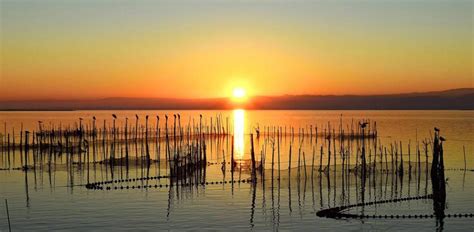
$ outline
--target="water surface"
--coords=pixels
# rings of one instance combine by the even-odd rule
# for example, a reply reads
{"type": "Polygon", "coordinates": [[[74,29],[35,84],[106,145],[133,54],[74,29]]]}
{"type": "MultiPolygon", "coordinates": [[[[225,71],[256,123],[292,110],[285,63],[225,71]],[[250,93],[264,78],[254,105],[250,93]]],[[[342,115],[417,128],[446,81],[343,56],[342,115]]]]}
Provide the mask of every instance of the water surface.
{"type": "MultiPolygon", "coordinates": [[[[190,230],[199,229],[226,230],[315,230],[332,231],[385,230],[432,231],[436,229],[470,231],[474,229],[472,218],[445,218],[442,227],[434,218],[412,219],[339,219],[320,218],[316,214],[318,210],[365,201],[420,196],[432,193],[426,160],[422,148],[422,141],[433,137],[433,128],[438,127],[446,141],[444,146],[447,186],[447,205],[446,214],[473,213],[474,173],[473,142],[474,113],[469,111],[235,111],[88,111],[45,112],[0,112],[0,121],[4,126],[2,134],[10,134],[12,141],[14,129],[18,144],[20,130],[39,131],[39,120],[43,128],[76,128],[79,121],[90,129],[93,115],[101,128],[105,119],[106,128],[112,127],[112,114],[117,114],[116,127],[123,128],[127,117],[129,125],[135,126],[135,113],[139,116],[139,128],[143,128],[146,114],[150,116],[149,127],[156,128],[156,115],[160,116],[160,135],[165,132],[164,115],[169,115],[170,136],[173,114],[180,113],[181,125],[199,125],[199,114],[203,115],[203,129],[209,133],[212,116],[214,129],[219,117],[220,130],[229,132],[232,136],[210,136],[206,138],[209,165],[204,178],[208,185],[196,187],[163,187],[169,184],[169,179],[142,180],[111,184],[111,190],[89,190],[83,186],[89,182],[143,178],[169,174],[169,168],[163,163],[154,162],[148,167],[140,161],[146,153],[146,144],[139,142],[129,144],[130,165],[128,169],[121,165],[112,168],[98,161],[109,159],[111,146],[103,147],[100,143],[88,154],[56,155],[51,159],[45,154],[36,167],[26,172],[14,169],[22,166],[24,154],[19,150],[0,153],[0,195],[8,200],[13,231],[90,230],[105,231],[130,230],[190,230]],[[377,147],[402,143],[405,174],[402,179],[389,172],[375,174],[362,189],[360,176],[344,172],[342,159],[336,147],[329,173],[310,170],[314,153],[315,169],[319,168],[320,148],[326,149],[323,156],[326,165],[328,140],[323,137],[311,136],[313,132],[321,133],[329,127],[349,131],[365,118],[377,124],[378,139],[366,143],[372,159],[381,162],[377,147]],[[246,163],[250,158],[250,133],[254,134],[255,151],[258,160],[265,154],[265,175],[254,185],[247,183],[224,184],[231,178],[229,161],[233,144],[236,159],[246,163]],[[420,165],[418,169],[416,151],[418,143],[421,150],[420,165]],[[296,161],[299,157],[307,166],[306,172],[296,161]],[[274,136],[279,127],[283,135],[276,141],[274,136]],[[271,171],[271,153],[275,157],[274,172],[271,171]],[[408,160],[412,162],[413,170],[408,174],[408,160]],[[289,160],[290,143],[293,156],[291,164],[289,160]],[[224,172],[221,164],[224,160],[228,163],[224,172]],[[260,130],[261,136],[256,139],[256,128],[260,130]],[[464,149],[468,171],[461,170],[465,167],[464,149]],[[291,127],[297,136],[290,136],[291,127]],[[276,164],[279,150],[280,165],[276,164]],[[126,186],[141,188],[119,189],[126,186]],[[410,144],[410,157],[407,151],[410,144]]],[[[433,214],[433,202],[429,199],[382,204],[350,209],[351,212],[377,215],[433,214]]],[[[165,159],[167,146],[161,141],[149,143],[150,156],[154,161],[165,159]]],[[[248,180],[251,171],[245,169],[234,172],[234,180],[248,180]]],[[[0,230],[8,230],[6,214],[3,209],[0,214],[0,230]]],[[[116,157],[124,157],[125,144],[121,143],[114,148],[116,157]]],[[[345,162],[353,166],[359,161],[355,149],[345,162]]],[[[28,151],[29,165],[33,162],[34,151],[28,151]]],[[[0,208],[6,207],[2,199],[0,208]]]]}

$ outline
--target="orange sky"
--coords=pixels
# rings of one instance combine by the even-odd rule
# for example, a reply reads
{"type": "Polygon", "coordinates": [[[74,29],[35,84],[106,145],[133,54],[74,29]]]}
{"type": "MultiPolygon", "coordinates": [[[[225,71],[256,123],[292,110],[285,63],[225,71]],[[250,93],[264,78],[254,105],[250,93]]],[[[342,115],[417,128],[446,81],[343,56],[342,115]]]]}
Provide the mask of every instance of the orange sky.
{"type": "Polygon", "coordinates": [[[473,87],[472,2],[466,1],[387,2],[369,1],[358,3],[351,1],[284,2],[280,1],[200,2],[186,1],[179,3],[168,1],[125,1],[118,3],[106,1],[73,1],[65,3],[55,1],[33,2],[1,1],[1,57],[0,98],[9,100],[22,99],[55,99],[121,97],[162,97],[187,98],[229,97],[234,87],[244,87],[249,95],[315,94],[368,94],[439,90],[463,87],[473,87]]]}

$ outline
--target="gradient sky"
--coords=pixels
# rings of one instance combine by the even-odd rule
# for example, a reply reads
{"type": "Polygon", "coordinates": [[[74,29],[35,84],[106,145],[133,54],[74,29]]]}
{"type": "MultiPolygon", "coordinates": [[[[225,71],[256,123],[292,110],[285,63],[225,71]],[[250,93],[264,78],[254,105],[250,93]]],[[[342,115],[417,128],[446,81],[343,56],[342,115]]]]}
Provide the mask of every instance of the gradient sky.
{"type": "Polygon", "coordinates": [[[413,1],[409,0],[291,1],[249,0],[179,1],[62,0],[50,1],[0,0],[1,22],[0,99],[9,100],[17,99],[129,97],[175,97],[196,98],[229,96],[235,86],[243,86],[250,95],[317,94],[363,94],[423,91],[465,87],[473,87],[473,1],[445,0],[413,1]]]}

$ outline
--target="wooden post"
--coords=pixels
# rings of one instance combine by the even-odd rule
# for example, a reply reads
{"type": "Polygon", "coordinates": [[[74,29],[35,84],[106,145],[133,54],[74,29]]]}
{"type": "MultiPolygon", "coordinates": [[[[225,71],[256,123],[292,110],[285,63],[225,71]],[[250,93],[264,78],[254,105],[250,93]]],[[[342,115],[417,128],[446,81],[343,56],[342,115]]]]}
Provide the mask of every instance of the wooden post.
{"type": "Polygon", "coordinates": [[[403,175],[404,171],[403,160],[403,152],[402,147],[402,143],[401,140],[399,145],[400,147],[400,167],[399,169],[400,175],[403,175]]]}
{"type": "Polygon", "coordinates": [[[7,216],[9,231],[10,232],[11,232],[11,226],[9,214],[8,202],[6,198],[5,200],[6,212],[7,216]]]}
{"type": "Polygon", "coordinates": [[[322,167],[323,153],[323,147],[321,144],[320,152],[320,156],[319,171],[321,172],[322,171],[322,167]]]}
{"type": "Polygon", "coordinates": [[[289,153],[289,159],[288,168],[289,174],[289,178],[291,177],[290,174],[291,167],[292,157],[292,145],[290,142],[289,153]]]}
{"type": "Polygon", "coordinates": [[[315,155],[315,148],[313,145],[312,163],[311,168],[312,172],[311,170],[311,179],[313,179],[314,169],[315,155]]]}
{"type": "Polygon", "coordinates": [[[29,131],[25,131],[25,168],[27,168],[28,162],[28,158],[29,142],[29,133],[30,133],[29,131]]]}
{"type": "Polygon", "coordinates": [[[256,171],[255,158],[254,149],[253,134],[250,134],[251,144],[251,154],[252,170],[252,181],[255,182],[256,182],[256,171]]]}
{"type": "Polygon", "coordinates": [[[138,137],[138,123],[139,117],[137,114],[135,115],[136,119],[135,134],[135,141],[137,141],[138,137]]]}
{"type": "Polygon", "coordinates": [[[7,152],[11,151],[10,150],[10,135],[8,132],[7,137],[7,152]]]}
{"type": "Polygon", "coordinates": [[[23,143],[22,138],[23,140],[23,123],[21,124],[20,133],[20,149],[22,149],[23,143]]]}
{"type": "Polygon", "coordinates": [[[410,177],[411,175],[411,171],[412,167],[411,162],[411,147],[410,149],[411,145],[411,141],[409,139],[408,148],[408,157],[409,173],[410,177]]]}
{"type": "Polygon", "coordinates": [[[12,146],[14,150],[15,148],[15,131],[13,127],[12,132],[12,146]]]}
{"type": "Polygon", "coordinates": [[[281,171],[280,162],[280,140],[281,132],[280,127],[278,127],[277,132],[277,146],[278,162],[278,178],[280,181],[280,169],[281,171]]]}
{"type": "Polygon", "coordinates": [[[232,134],[231,143],[231,171],[233,174],[234,170],[234,161],[235,163],[234,158],[234,137],[232,134]]]}
{"type": "Polygon", "coordinates": [[[466,163],[466,159],[465,146],[463,145],[464,160],[464,170],[465,172],[467,168],[466,163]]]}

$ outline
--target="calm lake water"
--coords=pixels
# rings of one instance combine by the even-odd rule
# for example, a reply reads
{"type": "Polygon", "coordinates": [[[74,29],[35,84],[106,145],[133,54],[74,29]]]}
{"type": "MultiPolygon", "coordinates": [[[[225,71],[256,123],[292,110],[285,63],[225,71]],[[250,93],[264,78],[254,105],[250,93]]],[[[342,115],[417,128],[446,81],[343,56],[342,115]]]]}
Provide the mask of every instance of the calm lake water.
{"type": "MultiPolygon", "coordinates": [[[[253,111],[235,110],[230,111],[94,111],[40,112],[0,112],[3,145],[7,134],[19,144],[20,129],[32,131],[66,128],[74,129],[81,123],[85,130],[93,128],[95,116],[97,128],[113,128],[113,113],[117,116],[115,123],[119,142],[112,144],[113,137],[108,134],[106,144],[89,139],[87,152],[69,154],[57,152],[37,152],[33,148],[26,154],[20,149],[8,152],[2,148],[0,163],[0,231],[9,231],[4,199],[8,199],[9,213],[13,231],[60,231],[195,230],[287,230],[307,231],[311,230],[334,231],[431,231],[435,230],[458,231],[474,231],[473,217],[447,217],[441,222],[434,218],[396,218],[330,219],[316,216],[319,210],[351,204],[429,195],[432,191],[428,162],[432,162],[430,150],[426,159],[423,142],[433,138],[434,127],[439,128],[444,139],[444,159],[446,170],[446,214],[474,214],[474,130],[474,111],[253,111]],[[211,133],[204,138],[209,164],[201,178],[209,184],[194,186],[178,186],[179,181],[171,185],[169,178],[156,179],[150,177],[170,175],[170,171],[166,161],[167,152],[174,153],[191,149],[197,138],[185,137],[169,147],[165,140],[165,114],[169,116],[168,128],[171,138],[173,133],[173,114],[179,114],[182,134],[199,129],[200,113],[203,119],[201,127],[204,133],[211,133]],[[360,140],[337,141],[327,137],[328,129],[349,133],[359,127],[359,121],[369,119],[372,130],[376,121],[377,139],[369,139],[365,144],[369,163],[373,161],[381,171],[375,172],[362,184],[360,176],[343,167],[354,168],[360,161],[360,140]],[[257,163],[264,157],[264,177],[259,173],[256,185],[242,181],[250,178],[249,162],[251,151],[250,133],[254,133],[254,144],[257,163]],[[405,167],[402,177],[392,171],[392,151],[395,146],[405,167]],[[150,116],[148,124],[151,139],[148,145],[142,141],[133,141],[134,133],[144,137],[146,115],[150,116]],[[126,153],[130,156],[127,168],[123,163],[113,166],[100,162],[111,158],[124,158],[126,153]],[[104,190],[86,189],[85,184],[116,180],[117,183],[103,184],[104,190]],[[230,164],[232,149],[239,165],[232,175],[230,164]],[[24,164],[25,156],[33,167],[24,172],[19,168],[24,164]],[[129,133],[130,143],[123,142],[125,124],[129,133]],[[160,116],[159,129],[160,138],[156,139],[157,115],[160,116]],[[327,168],[328,149],[332,149],[332,157],[327,168]],[[148,153],[152,163],[146,166],[144,159],[148,153]],[[136,113],[140,130],[135,132],[136,113]],[[340,148],[349,149],[343,158],[340,148]],[[292,151],[292,158],[290,163],[290,146],[292,151]],[[241,181],[231,184],[232,179],[241,181]]],[[[433,215],[433,199],[417,199],[349,208],[347,212],[359,215],[433,215]]]]}

